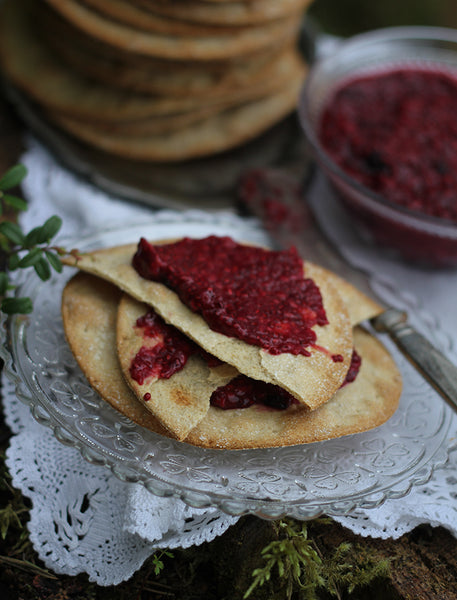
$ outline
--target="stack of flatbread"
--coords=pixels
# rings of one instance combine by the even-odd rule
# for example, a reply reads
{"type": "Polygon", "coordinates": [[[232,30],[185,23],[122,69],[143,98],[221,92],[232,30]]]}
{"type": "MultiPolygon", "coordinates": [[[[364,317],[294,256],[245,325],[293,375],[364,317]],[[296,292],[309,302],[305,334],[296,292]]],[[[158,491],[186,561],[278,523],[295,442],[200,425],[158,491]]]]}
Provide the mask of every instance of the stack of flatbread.
{"type": "Polygon", "coordinates": [[[63,260],[68,265],[75,266],[80,270],[67,284],[63,292],[62,309],[65,333],[70,347],[89,382],[104,399],[122,413],[146,428],[200,447],[234,449],[287,446],[330,439],[367,430],[384,423],[396,411],[401,391],[401,376],[391,356],[378,340],[358,324],[378,313],[380,308],[351,285],[332,273],[311,263],[304,262],[304,275],[318,284],[329,324],[314,327],[317,339],[309,349],[309,356],[284,353],[275,355],[259,347],[217,332],[210,328],[202,317],[183,304],[178,295],[163,284],[142,278],[132,266],[136,244],[99,250],[63,260]],[[214,364],[205,360],[198,353],[191,356],[183,368],[166,380],[152,376],[140,381],[132,376],[130,366],[144,344],[157,344],[157,339],[145,337],[139,329],[137,320],[152,309],[169,325],[220,360],[214,364]],[[288,408],[281,410],[255,404],[248,407],[225,410],[211,404],[212,392],[241,375],[284,389],[296,399],[288,408]],[[361,358],[360,370],[354,382],[345,383],[354,347],[361,358]],[[342,359],[334,362],[336,354],[342,359]]]}
{"type": "Polygon", "coordinates": [[[306,66],[297,48],[299,28],[310,0],[5,0],[1,6],[0,29],[0,55],[1,67],[6,77],[40,108],[51,123],[77,139],[108,154],[139,161],[159,163],[184,161],[229,150],[257,137],[293,111],[306,73],[306,66]]]}

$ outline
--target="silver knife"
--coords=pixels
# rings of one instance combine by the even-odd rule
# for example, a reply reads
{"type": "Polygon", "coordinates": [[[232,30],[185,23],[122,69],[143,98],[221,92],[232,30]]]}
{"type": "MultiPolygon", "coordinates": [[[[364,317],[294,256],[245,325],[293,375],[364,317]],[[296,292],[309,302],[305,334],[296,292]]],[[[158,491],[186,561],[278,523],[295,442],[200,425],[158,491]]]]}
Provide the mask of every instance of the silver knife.
{"type": "Polygon", "coordinates": [[[294,245],[302,258],[331,270],[351,283],[380,306],[380,313],[369,320],[376,331],[388,334],[407,358],[422,375],[457,412],[457,367],[428,340],[408,323],[408,316],[406,312],[393,306],[387,306],[372,288],[369,277],[366,273],[351,266],[321,231],[310,209],[305,203],[301,181],[287,170],[268,169],[253,169],[242,176],[238,190],[239,199],[249,211],[260,219],[275,245],[282,249],[294,245]]]}

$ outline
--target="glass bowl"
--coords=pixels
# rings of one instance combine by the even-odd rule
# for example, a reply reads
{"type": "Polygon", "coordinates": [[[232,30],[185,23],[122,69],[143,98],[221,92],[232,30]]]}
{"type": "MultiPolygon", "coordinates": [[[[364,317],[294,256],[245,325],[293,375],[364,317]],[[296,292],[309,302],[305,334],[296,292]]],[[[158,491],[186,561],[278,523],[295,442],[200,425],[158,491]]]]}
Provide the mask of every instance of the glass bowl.
{"type": "Polygon", "coordinates": [[[457,31],[445,28],[417,27],[394,27],[361,34],[341,43],[336,49],[319,60],[312,68],[300,96],[298,110],[301,124],[316,161],[329,180],[337,195],[351,216],[353,223],[364,238],[392,250],[395,257],[399,256],[408,261],[434,267],[457,267],[457,223],[444,218],[431,216],[396,203],[362,185],[338,165],[324,148],[319,138],[318,130],[323,109],[336,90],[349,81],[360,76],[384,73],[397,69],[415,69],[448,72],[457,77],[457,31]]]}

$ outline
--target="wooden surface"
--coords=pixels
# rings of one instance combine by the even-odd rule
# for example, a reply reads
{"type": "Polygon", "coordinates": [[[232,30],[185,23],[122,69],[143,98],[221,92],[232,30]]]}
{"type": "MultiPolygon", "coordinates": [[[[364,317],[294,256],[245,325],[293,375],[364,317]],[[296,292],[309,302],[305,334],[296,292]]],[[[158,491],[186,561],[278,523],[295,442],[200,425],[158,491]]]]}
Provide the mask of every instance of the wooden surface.
{"type": "MultiPolygon", "coordinates": [[[[260,552],[265,545],[279,536],[275,524],[252,517],[243,518],[223,535],[209,544],[183,551],[173,551],[174,557],[165,559],[165,568],[159,577],[155,576],[152,561],[148,561],[130,582],[111,588],[102,588],[88,581],[85,575],[75,577],[57,576],[44,570],[28,540],[25,524],[28,518],[28,503],[10,484],[1,458],[2,481],[0,489],[0,596],[5,599],[84,598],[176,598],[182,600],[241,599],[251,580],[252,569],[263,564],[260,552]]],[[[445,600],[457,599],[457,542],[445,529],[423,526],[397,541],[365,539],[354,535],[333,522],[324,524],[318,521],[309,524],[308,532],[324,560],[343,542],[351,542],[350,563],[355,564],[364,557],[375,563],[387,558],[390,566],[388,575],[374,580],[350,594],[340,589],[340,598],[366,599],[445,600]]],[[[8,106],[0,99],[0,173],[16,163],[22,148],[22,128],[8,106]]],[[[280,580],[275,570],[271,583],[249,596],[254,600],[261,598],[286,598],[284,580],[280,580]]],[[[8,443],[9,433],[4,423],[0,420],[0,449],[4,452],[8,443]]],[[[336,597],[321,589],[315,597],[321,598],[336,597]]],[[[303,598],[298,587],[294,585],[292,598],[303,598]]]]}

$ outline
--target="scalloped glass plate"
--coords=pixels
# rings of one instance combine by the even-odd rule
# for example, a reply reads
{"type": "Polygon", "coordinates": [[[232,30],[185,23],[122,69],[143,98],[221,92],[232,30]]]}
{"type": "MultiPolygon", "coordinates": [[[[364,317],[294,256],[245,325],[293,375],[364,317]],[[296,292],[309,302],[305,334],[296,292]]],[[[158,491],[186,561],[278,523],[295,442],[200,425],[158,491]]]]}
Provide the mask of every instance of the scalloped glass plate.
{"type": "MultiPolygon", "coordinates": [[[[90,388],[66,344],[60,313],[60,297],[63,286],[74,270],[68,269],[45,283],[30,275],[20,282],[17,294],[30,296],[35,304],[32,315],[4,318],[3,326],[5,337],[1,352],[7,373],[15,383],[18,396],[29,405],[35,418],[52,429],[56,437],[64,443],[77,448],[89,462],[106,465],[121,480],[143,483],[153,494],[180,498],[189,505],[197,507],[215,506],[232,515],[252,513],[265,518],[277,518],[286,515],[301,519],[313,518],[321,514],[344,515],[356,508],[376,507],[386,499],[405,496],[413,485],[427,483],[434,469],[447,463],[449,445],[448,434],[452,413],[447,406],[393,347],[388,346],[400,366],[404,380],[404,390],[398,411],[386,424],[371,431],[328,441],[292,447],[239,451],[207,450],[161,437],[135,424],[111,408],[90,388]]],[[[150,217],[152,222],[117,230],[107,231],[83,240],[64,240],[65,247],[83,250],[137,241],[141,235],[154,239],[185,235],[197,237],[213,233],[259,243],[267,242],[265,235],[255,222],[230,215],[209,215],[193,212],[174,214],[165,211],[150,217]]],[[[435,340],[434,331],[425,331],[435,340]]]]}

